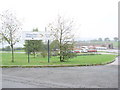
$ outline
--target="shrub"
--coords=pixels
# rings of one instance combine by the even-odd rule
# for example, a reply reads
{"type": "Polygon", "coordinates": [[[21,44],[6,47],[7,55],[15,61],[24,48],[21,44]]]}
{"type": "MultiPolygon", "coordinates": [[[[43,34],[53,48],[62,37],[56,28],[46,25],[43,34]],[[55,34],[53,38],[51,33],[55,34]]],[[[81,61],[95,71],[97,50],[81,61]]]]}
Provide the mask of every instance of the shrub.
{"type": "Polygon", "coordinates": [[[46,52],[42,52],[41,55],[44,59],[47,55],[47,53],[46,52]]]}

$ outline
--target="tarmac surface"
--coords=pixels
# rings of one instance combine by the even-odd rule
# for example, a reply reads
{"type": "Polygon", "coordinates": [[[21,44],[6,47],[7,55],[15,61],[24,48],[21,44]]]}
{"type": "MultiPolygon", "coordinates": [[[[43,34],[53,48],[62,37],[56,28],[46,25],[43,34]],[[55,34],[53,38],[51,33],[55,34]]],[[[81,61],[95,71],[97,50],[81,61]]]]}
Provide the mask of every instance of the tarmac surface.
{"type": "Polygon", "coordinates": [[[97,66],[92,66],[74,67],[64,67],[46,68],[3,68],[2,71],[2,88],[118,88],[118,58],[116,58],[116,61],[112,63],[107,65],[97,66]]]}

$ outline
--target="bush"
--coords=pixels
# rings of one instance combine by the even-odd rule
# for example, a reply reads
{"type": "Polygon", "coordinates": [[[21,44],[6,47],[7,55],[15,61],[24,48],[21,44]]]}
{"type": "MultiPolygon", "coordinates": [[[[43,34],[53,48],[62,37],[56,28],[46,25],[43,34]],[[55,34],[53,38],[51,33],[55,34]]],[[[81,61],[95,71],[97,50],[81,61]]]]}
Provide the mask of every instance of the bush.
{"type": "Polygon", "coordinates": [[[47,53],[46,52],[42,52],[41,54],[44,59],[47,55],[47,53]]]}
{"type": "Polygon", "coordinates": [[[65,60],[67,60],[71,58],[73,58],[77,56],[76,53],[68,52],[64,52],[63,56],[65,60]]]}

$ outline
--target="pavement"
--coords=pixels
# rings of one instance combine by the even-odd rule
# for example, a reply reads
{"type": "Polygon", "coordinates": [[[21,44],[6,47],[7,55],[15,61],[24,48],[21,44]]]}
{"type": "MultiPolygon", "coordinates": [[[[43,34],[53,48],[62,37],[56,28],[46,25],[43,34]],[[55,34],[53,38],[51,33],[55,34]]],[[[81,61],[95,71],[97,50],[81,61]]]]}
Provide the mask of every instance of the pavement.
{"type": "MultiPolygon", "coordinates": [[[[115,61],[109,64],[106,65],[120,65],[120,59],[119,61],[117,56],[115,60],[115,61]]],[[[119,58],[120,58],[120,57],[119,56],[119,58]]]]}
{"type": "Polygon", "coordinates": [[[2,87],[5,88],[118,88],[118,58],[116,58],[115,62],[112,63],[107,65],[97,66],[92,66],[74,67],[58,67],[52,68],[54,67],[48,68],[3,68],[2,71],[2,87]]]}

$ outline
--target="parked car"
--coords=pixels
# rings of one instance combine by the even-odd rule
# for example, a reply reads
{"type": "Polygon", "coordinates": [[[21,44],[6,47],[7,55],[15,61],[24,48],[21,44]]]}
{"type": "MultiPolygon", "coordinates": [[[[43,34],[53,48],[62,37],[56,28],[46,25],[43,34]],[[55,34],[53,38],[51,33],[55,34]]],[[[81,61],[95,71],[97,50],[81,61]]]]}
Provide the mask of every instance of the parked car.
{"type": "Polygon", "coordinates": [[[96,47],[97,50],[107,50],[107,47],[96,47]]]}
{"type": "Polygon", "coordinates": [[[70,51],[67,53],[74,53],[74,51],[70,51]]]}
{"type": "Polygon", "coordinates": [[[97,50],[95,49],[89,49],[88,52],[97,52],[97,50]]]}
{"type": "Polygon", "coordinates": [[[86,49],[82,49],[81,52],[83,53],[87,53],[89,51],[86,49]]]}
{"type": "Polygon", "coordinates": [[[72,52],[76,53],[80,53],[82,51],[80,50],[75,50],[72,52]]]}

